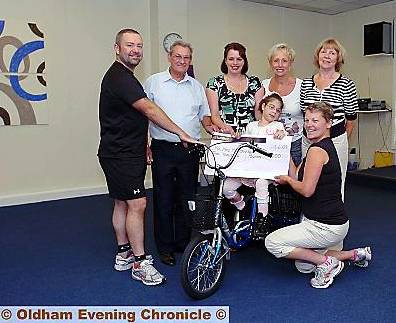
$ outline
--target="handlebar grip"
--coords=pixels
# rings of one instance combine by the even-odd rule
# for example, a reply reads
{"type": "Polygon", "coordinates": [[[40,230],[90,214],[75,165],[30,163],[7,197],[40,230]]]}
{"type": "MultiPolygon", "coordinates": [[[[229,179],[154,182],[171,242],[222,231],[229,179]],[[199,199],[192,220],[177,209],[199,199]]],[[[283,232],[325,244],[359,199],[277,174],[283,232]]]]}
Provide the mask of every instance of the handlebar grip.
{"type": "Polygon", "coordinates": [[[259,153],[263,155],[271,158],[273,155],[273,153],[268,152],[265,150],[253,144],[250,144],[253,151],[257,151],[259,153]]]}

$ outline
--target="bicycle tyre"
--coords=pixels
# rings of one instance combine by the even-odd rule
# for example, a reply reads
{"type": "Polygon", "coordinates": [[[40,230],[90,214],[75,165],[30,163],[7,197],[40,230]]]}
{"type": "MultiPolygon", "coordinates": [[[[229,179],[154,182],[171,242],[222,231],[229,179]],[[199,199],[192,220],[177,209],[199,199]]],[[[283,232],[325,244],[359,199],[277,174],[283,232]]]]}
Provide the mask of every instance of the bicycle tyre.
{"type": "Polygon", "coordinates": [[[216,292],[222,283],[225,273],[225,257],[223,257],[217,261],[213,268],[208,267],[209,262],[213,259],[213,255],[208,248],[211,244],[213,238],[213,234],[209,234],[205,235],[201,234],[192,239],[186,248],[182,256],[181,263],[181,283],[184,290],[191,298],[198,299],[204,299],[210,296],[216,292]],[[201,257],[201,263],[199,260],[201,257]]]}

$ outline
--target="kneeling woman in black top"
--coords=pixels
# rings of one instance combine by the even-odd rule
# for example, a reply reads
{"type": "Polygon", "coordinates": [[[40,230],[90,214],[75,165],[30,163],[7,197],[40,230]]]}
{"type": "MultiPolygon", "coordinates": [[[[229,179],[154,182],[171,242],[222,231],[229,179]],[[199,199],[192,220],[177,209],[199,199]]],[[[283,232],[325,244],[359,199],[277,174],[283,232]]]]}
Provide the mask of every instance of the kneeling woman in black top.
{"type": "Polygon", "coordinates": [[[277,178],[277,182],[281,184],[288,184],[297,192],[302,195],[302,207],[303,217],[301,223],[279,229],[268,235],[265,241],[266,249],[278,258],[284,257],[290,259],[294,259],[298,271],[305,273],[315,272],[315,276],[311,280],[311,286],[315,288],[326,288],[332,284],[334,277],[340,273],[344,266],[343,260],[350,260],[360,267],[366,267],[371,259],[371,252],[370,247],[360,248],[341,252],[343,241],[349,229],[349,221],[345,213],[341,193],[341,170],[339,160],[333,143],[330,137],[331,122],[333,115],[331,107],[323,102],[317,102],[306,108],[304,125],[309,139],[312,143],[305,157],[297,170],[291,162],[290,176],[282,175],[277,178]]]}

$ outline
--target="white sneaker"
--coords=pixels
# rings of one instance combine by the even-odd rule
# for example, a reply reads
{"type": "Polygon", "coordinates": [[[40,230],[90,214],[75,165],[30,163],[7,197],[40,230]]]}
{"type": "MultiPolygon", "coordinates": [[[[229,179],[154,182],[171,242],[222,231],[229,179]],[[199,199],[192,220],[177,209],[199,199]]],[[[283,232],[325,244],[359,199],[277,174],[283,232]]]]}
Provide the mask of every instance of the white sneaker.
{"type": "MultiPolygon", "coordinates": [[[[114,269],[118,271],[124,271],[128,270],[132,268],[133,263],[135,260],[133,253],[132,253],[126,258],[123,257],[119,254],[117,254],[115,258],[115,260],[114,269]]],[[[146,255],[146,259],[152,260],[152,255],[146,255]]]]}
{"type": "Polygon", "coordinates": [[[156,270],[152,264],[153,264],[153,259],[149,259],[145,258],[147,259],[137,262],[134,262],[133,266],[132,267],[132,278],[136,280],[142,281],[143,284],[152,286],[161,284],[165,282],[166,278],[156,270]]]}
{"type": "Polygon", "coordinates": [[[316,265],[315,265],[311,263],[306,262],[298,260],[295,260],[295,266],[296,268],[300,273],[307,274],[313,273],[316,269],[316,265]]]}
{"type": "Polygon", "coordinates": [[[114,269],[118,271],[125,271],[131,269],[134,261],[134,256],[132,252],[127,258],[122,257],[120,254],[117,254],[115,258],[115,260],[114,269]]]}
{"type": "Polygon", "coordinates": [[[353,262],[354,265],[363,268],[368,267],[370,260],[371,262],[372,257],[371,248],[369,247],[364,247],[366,248],[361,248],[355,249],[355,259],[353,262]]]}
{"type": "Polygon", "coordinates": [[[315,272],[315,277],[311,279],[311,286],[315,288],[326,288],[330,286],[333,282],[334,278],[342,271],[344,267],[344,262],[340,261],[334,257],[328,256],[326,261],[322,264],[317,266],[315,272]]]}

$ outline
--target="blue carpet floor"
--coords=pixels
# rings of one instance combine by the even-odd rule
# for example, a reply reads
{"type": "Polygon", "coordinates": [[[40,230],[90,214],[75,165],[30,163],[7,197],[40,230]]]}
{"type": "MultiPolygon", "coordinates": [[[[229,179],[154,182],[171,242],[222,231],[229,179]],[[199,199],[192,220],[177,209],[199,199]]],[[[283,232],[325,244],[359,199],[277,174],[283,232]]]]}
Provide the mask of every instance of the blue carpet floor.
{"type": "MultiPolygon", "coordinates": [[[[230,305],[230,322],[394,322],[396,314],[396,286],[394,279],[393,259],[396,259],[395,237],[396,227],[396,191],[367,187],[349,183],[346,192],[346,208],[351,220],[350,232],[345,242],[346,248],[371,245],[373,252],[373,261],[367,270],[348,266],[327,290],[317,290],[310,287],[309,276],[297,273],[289,261],[275,259],[264,250],[255,245],[232,255],[231,260],[228,264],[224,283],[217,293],[208,299],[197,302],[187,297],[180,284],[179,265],[170,268],[157,262],[157,267],[169,278],[165,285],[157,287],[147,287],[131,279],[129,272],[117,272],[112,268],[116,244],[114,240],[111,222],[112,202],[105,195],[0,208],[0,305],[201,305],[230,305]]],[[[152,208],[149,200],[146,228],[147,251],[156,256],[152,235],[152,208]]]]}

